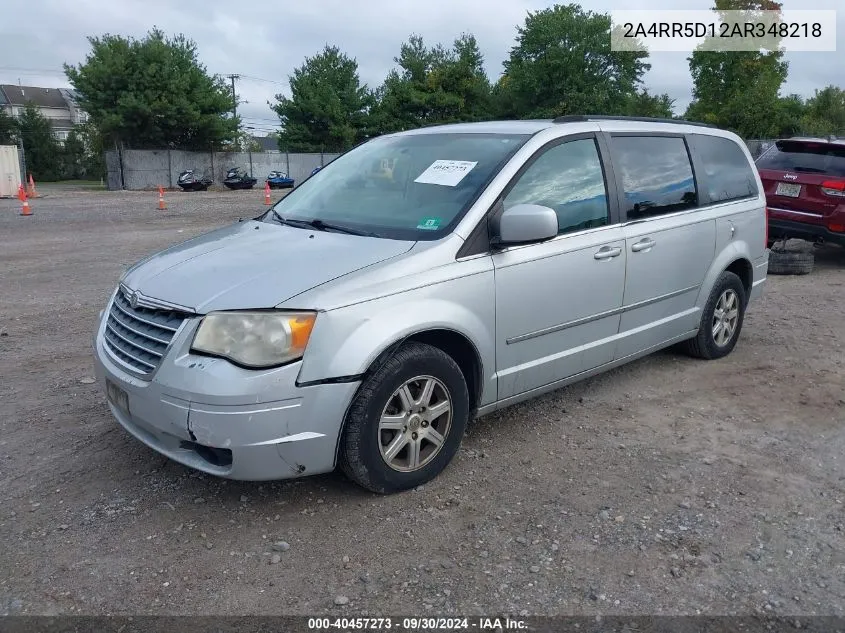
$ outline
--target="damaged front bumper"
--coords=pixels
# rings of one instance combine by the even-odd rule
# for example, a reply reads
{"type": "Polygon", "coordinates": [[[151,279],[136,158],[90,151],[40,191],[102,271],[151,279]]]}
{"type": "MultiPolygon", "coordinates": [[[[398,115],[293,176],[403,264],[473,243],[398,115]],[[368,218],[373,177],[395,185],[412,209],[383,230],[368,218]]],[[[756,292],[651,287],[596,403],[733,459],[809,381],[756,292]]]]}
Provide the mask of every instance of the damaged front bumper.
{"type": "Polygon", "coordinates": [[[99,383],[107,395],[111,384],[110,409],[117,421],[132,435],[156,451],[182,464],[213,475],[240,480],[277,480],[328,472],[334,469],[337,444],[347,408],[358,386],[356,382],[324,384],[298,387],[296,381],[301,363],[260,371],[239,368],[224,360],[190,354],[190,344],[199,319],[188,321],[176,335],[168,352],[151,376],[138,377],[127,371],[105,346],[103,339],[104,324],[102,319],[94,340],[95,371],[99,383]]]}

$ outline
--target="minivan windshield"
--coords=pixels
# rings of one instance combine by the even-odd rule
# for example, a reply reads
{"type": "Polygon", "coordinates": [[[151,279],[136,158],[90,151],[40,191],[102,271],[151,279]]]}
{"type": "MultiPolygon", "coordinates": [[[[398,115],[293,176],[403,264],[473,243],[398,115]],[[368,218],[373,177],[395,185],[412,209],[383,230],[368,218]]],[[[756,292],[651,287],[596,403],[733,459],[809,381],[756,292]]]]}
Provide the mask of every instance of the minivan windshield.
{"type": "Polygon", "coordinates": [[[372,235],[386,238],[408,240],[438,239],[451,230],[501,167],[527,139],[530,135],[473,133],[422,133],[380,137],[367,142],[341,156],[316,173],[275,205],[264,219],[268,222],[289,222],[294,226],[372,235]]]}

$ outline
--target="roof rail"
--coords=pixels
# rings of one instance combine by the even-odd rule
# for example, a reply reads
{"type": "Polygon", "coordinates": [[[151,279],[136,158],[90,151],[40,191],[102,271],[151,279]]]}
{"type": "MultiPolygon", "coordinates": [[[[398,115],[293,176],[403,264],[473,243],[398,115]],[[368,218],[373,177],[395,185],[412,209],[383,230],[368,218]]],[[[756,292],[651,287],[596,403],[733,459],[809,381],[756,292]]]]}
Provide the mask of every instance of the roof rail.
{"type": "Polygon", "coordinates": [[[649,122],[656,123],[666,123],[697,126],[712,128],[717,128],[718,126],[706,123],[674,119],[651,117],[625,116],[603,115],[565,115],[553,119],[553,123],[564,123],[594,121],[600,120],[623,121],[649,122]]]}

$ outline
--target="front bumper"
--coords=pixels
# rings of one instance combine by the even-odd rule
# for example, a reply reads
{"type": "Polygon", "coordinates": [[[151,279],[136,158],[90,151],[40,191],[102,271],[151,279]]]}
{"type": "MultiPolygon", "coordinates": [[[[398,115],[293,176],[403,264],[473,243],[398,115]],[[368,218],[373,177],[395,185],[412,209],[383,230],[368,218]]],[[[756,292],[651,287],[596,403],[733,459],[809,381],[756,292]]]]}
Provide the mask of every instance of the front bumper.
{"type": "Polygon", "coordinates": [[[155,372],[142,379],[126,371],[103,344],[104,321],[102,317],[93,343],[96,377],[105,392],[107,380],[127,393],[128,413],[109,401],[112,414],[126,430],[149,447],[181,464],[221,477],[242,480],[276,480],[327,472],[334,470],[337,445],[345,414],[359,383],[339,383],[297,387],[295,383],[301,363],[260,371],[239,368],[224,360],[191,354],[189,347],[200,318],[189,319],[175,336],[170,348],[155,372]]]}

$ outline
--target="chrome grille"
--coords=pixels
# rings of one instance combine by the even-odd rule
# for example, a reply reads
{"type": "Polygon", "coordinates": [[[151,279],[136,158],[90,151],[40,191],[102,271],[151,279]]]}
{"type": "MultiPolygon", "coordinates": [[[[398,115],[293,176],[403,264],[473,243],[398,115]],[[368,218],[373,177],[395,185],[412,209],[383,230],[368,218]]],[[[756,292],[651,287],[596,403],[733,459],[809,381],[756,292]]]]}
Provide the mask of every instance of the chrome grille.
{"type": "Polygon", "coordinates": [[[152,373],[158,366],[176,332],[185,319],[187,315],[178,311],[140,307],[133,308],[121,289],[116,294],[109,310],[104,335],[106,346],[115,357],[142,375],[152,373]]]}

